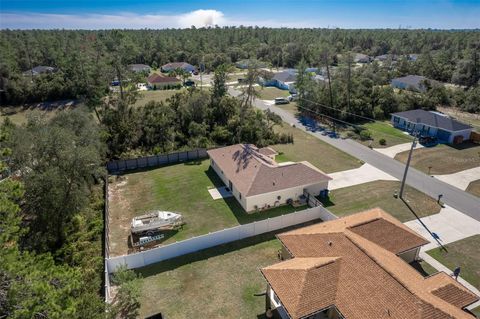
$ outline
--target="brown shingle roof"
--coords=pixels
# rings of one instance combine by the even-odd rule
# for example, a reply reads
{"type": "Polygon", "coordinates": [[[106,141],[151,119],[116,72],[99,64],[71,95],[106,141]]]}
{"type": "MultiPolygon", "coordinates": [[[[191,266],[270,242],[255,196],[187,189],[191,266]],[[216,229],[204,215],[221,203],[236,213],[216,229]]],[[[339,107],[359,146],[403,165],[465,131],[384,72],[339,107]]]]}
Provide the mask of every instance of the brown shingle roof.
{"type": "Polygon", "coordinates": [[[294,187],[319,183],[324,181],[332,179],[321,171],[303,163],[296,163],[289,165],[280,166],[272,159],[260,153],[258,148],[254,145],[242,144],[237,144],[221,148],[213,149],[208,151],[209,156],[238,190],[238,191],[246,196],[250,196],[277,191],[294,187]]]}
{"type": "MultiPolygon", "coordinates": [[[[378,318],[417,318],[421,319],[466,318],[473,318],[456,305],[471,301],[472,294],[463,294],[467,289],[461,285],[462,293],[456,290],[455,305],[431,292],[450,284],[460,285],[447,275],[443,276],[436,275],[425,279],[413,268],[395,254],[399,251],[404,251],[418,246],[417,244],[426,241],[391,216],[380,209],[375,209],[331,221],[301,228],[277,236],[294,258],[308,259],[323,258],[332,260],[340,267],[338,272],[329,271],[329,274],[335,273],[338,277],[328,279],[336,285],[334,299],[312,299],[308,309],[290,301],[295,298],[295,293],[288,288],[297,279],[285,277],[285,272],[271,272],[266,276],[265,268],[261,271],[292,318],[301,318],[311,313],[325,308],[326,304],[335,305],[345,318],[359,318],[363,319],[378,318]],[[390,232],[376,230],[377,227],[387,227],[390,232]],[[408,244],[398,242],[399,236],[403,236],[408,244]],[[367,229],[375,234],[368,235],[367,229]],[[277,284],[283,280],[282,285],[277,284]],[[380,224],[379,219],[383,220],[380,224]]],[[[303,284],[302,297],[312,293],[317,295],[318,286],[308,290],[309,285],[303,284]]],[[[275,269],[282,269],[281,262],[275,269]]],[[[330,293],[327,298],[333,298],[330,293]]]]}
{"type": "Polygon", "coordinates": [[[156,83],[173,83],[180,82],[180,80],[175,77],[169,77],[158,74],[155,73],[155,74],[150,75],[147,79],[148,82],[151,83],[155,84],[156,83]]]}

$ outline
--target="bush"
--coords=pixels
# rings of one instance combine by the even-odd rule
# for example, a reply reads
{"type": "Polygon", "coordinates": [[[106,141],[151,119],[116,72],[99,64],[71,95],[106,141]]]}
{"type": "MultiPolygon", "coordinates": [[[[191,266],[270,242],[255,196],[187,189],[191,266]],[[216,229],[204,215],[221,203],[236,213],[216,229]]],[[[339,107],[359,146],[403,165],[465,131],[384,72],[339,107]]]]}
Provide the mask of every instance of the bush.
{"type": "Polygon", "coordinates": [[[386,140],[383,138],[382,137],[379,141],[379,144],[382,145],[386,145],[386,140]]]}
{"type": "Polygon", "coordinates": [[[363,141],[372,139],[371,138],[371,132],[368,130],[362,130],[359,135],[360,135],[360,139],[363,141]]]}
{"type": "Polygon", "coordinates": [[[356,133],[352,131],[347,131],[346,134],[347,138],[356,139],[357,135],[358,134],[354,134],[356,133]]]}

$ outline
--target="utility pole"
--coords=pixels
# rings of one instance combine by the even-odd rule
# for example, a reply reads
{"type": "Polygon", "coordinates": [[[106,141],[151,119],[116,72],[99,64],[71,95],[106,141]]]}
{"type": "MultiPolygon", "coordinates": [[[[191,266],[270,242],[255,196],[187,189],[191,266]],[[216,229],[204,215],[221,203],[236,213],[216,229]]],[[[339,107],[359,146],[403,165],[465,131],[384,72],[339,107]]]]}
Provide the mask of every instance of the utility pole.
{"type": "Polygon", "coordinates": [[[415,132],[414,137],[414,139],[412,143],[410,151],[408,157],[402,181],[399,197],[402,199],[403,199],[403,195],[406,179],[413,151],[416,145],[417,141],[417,135],[415,132]]]}

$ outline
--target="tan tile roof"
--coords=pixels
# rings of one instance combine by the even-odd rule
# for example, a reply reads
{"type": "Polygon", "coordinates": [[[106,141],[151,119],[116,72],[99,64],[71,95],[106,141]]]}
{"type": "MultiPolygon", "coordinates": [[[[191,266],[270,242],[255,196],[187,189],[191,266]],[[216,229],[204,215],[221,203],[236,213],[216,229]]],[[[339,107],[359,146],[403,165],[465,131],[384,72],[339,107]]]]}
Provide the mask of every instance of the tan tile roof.
{"type": "MultiPolygon", "coordinates": [[[[322,258],[333,261],[339,268],[338,272],[329,270],[327,274],[338,274],[329,280],[336,285],[334,298],[331,294],[322,295],[322,298],[312,299],[308,308],[294,302],[298,297],[288,287],[300,284],[292,282],[297,279],[284,276],[285,272],[271,272],[269,267],[262,269],[263,274],[292,318],[301,318],[314,312],[325,308],[327,304],[336,306],[345,318],[373,319],[378,318],[410,318],[429,319],[458,318],[474,318],[456,306],[472,296],[462,294],[469,291],[464,287],[455,287],[463,291],[458,292],[453,304],[432,292],[455,281],[447,276],[436,275],[425,279],[422,275],[396,255],[399,252],[411,249],[426,241],[391,216],[380,209],[375,209],[335,220],[306,227],[278,235],[279,238],[295,259],[309,259],[322,258]],[[390,232],[375,229],[385,226],[390,232]],[[403,235],[406,244],[397,241],[403,235]],[[368,229],[374,234],[367,234],[368,229]]],[[[312,293],[316,295],[319,286],[308,291],[309,285],[302,283],[302,297],[312,293]]],[[[283,262],[274,267],[281,270],[283,262]]],[[[334,289],[329,287],[329,291],[334,289]]]]}
{"type": "Polygon", "coordinates": [[[251,196],[290,188],[300,186],[305,186],[314,184],[332,179],[321,171],[303,163],[296,163],[289,165],[280,166],[272,159],[260,153],[258,148],[254,145],[242,144],[237,144],[229,146],[210,150],[208,152],[210,157],[239,191],[246,196],[251,196]]]}
{"type": "Polygon", "coordinates": [[[270,147],[262,147],[264,148],[259,148],[258,151],[260,154],[268,156],[273,155],[278,155],[278,154],[275,150],[270,147]]]}
{"type": "Polygon", "coordinates": [[[147,79],[148,82],[151,83],[155,84],[156,83],[173,83],[180,82],[180,80],[179,79],[175,77],[171,77],[165,76],[158,74],[151,74],[147,79]]]}

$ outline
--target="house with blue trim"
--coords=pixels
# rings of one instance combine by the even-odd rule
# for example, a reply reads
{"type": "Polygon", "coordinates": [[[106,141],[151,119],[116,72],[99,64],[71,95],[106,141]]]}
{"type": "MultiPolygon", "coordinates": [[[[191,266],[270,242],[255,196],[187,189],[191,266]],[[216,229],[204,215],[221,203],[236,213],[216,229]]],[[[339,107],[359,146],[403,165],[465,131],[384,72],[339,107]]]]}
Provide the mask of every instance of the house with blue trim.
{"type": "Polygon", "coordinates": [[[196,70],[196,68],[192,65],[188,63],[184,62],[171,62],[173,63],[168,63],[162,66],[161,69],[162,72],[167,73],[173,71],[177,69],[181,69],[187,72],[194,73],[196,70]]]}
{"type": "Polygon", "coordinates": [[[408,132],[412,134],[415,133],[424,136],[436,137],[440,142],[457,144],[470,139],[473,128],[469,125],[458,121],[440,112],[428,111],[419,109],[400,112],[391,114],[391,122],[394,127],[408,132]]]}
{"type": "Polygon", "coordinates": [[[395,88],[413,91],[420,92],[426,92],[428,87],[428,86],[439,85],[441,84],[436,81],[427,78],[423,76],[415,75],[407,75],[407,76],[391,79],[391,87],[395,88]]]}

